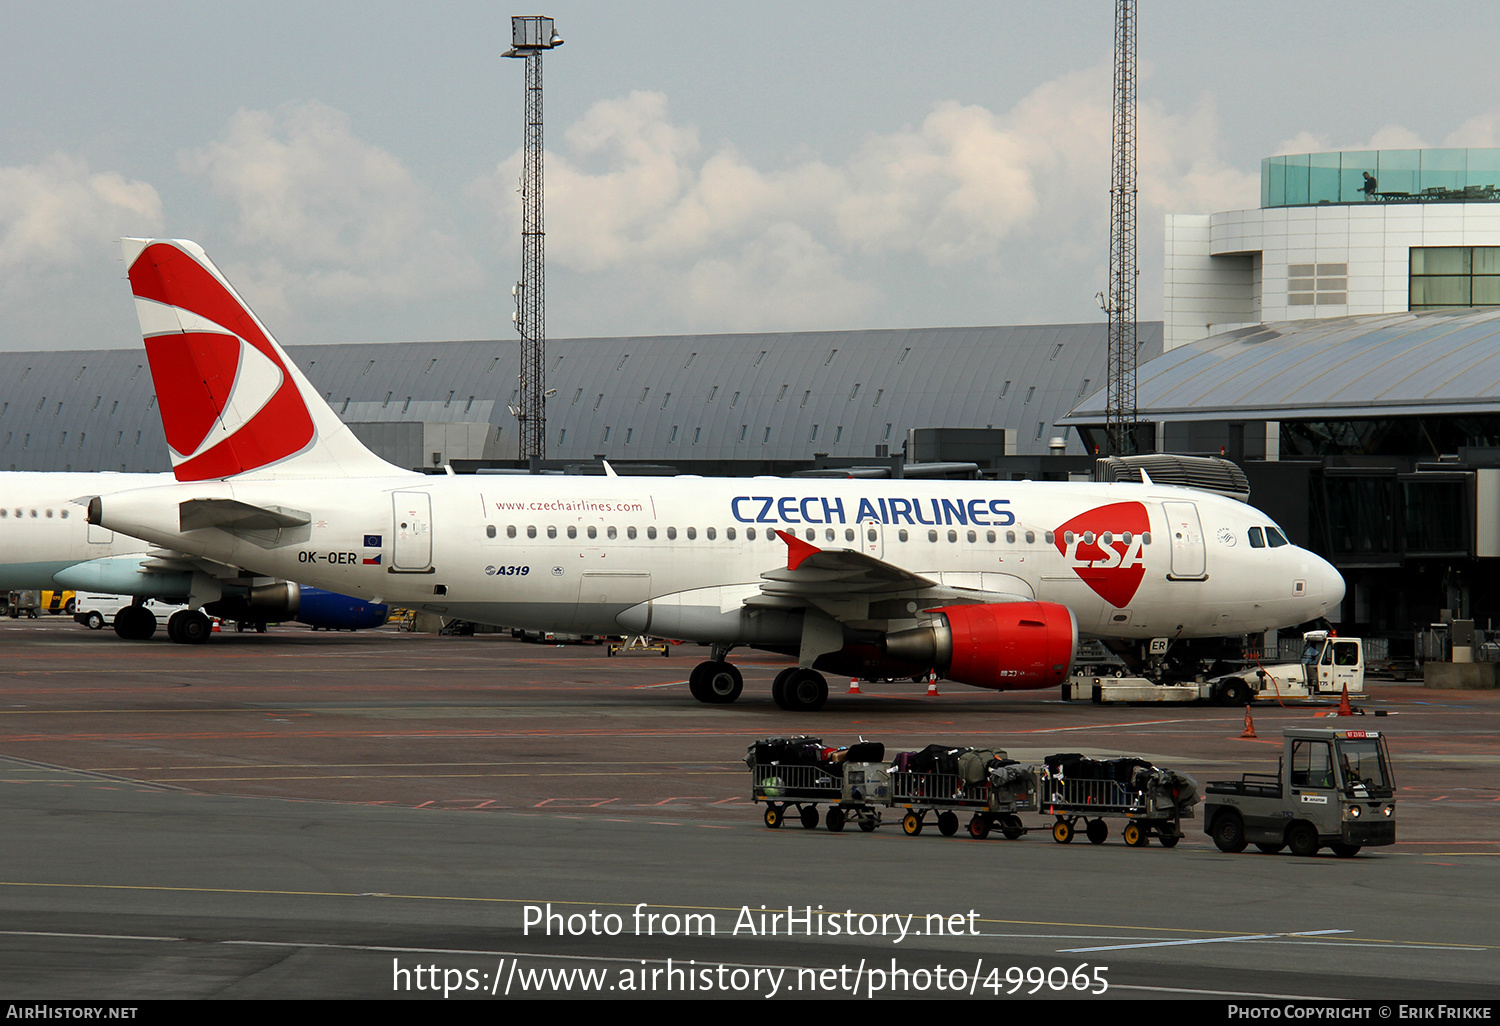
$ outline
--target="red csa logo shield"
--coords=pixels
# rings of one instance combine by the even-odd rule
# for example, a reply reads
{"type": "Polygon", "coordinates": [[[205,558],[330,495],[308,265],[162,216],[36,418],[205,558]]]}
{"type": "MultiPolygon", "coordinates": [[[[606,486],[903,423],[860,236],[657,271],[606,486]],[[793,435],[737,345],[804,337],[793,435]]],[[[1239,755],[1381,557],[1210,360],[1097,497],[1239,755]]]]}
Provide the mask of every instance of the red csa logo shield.
{"type": "Polygon", "coordinates": [[[1073,518],[1056,528],[1055,545],[1077,575],[1096,593],[1117,608],[1126,607],[1134,596],[1145,574],[1143,535],[1149,531],[1149,518],[1145,506],[1139,502],[1122,502],[1095,508],[1073,518]]]}
{"type": "Polygon", "coordinates": [[[147,337],[145,343],[160,406],[165,436],[176,457],[174,472],[179,481],[196,481],[227,477],[274,463],[303,449],[314,437],[314,425],[293,381],[274,346],[234,295],[200,264],[171,245],[157,244],[140,253],[129,272],[135,297],[174,307],[183,330],[147,337]]]}

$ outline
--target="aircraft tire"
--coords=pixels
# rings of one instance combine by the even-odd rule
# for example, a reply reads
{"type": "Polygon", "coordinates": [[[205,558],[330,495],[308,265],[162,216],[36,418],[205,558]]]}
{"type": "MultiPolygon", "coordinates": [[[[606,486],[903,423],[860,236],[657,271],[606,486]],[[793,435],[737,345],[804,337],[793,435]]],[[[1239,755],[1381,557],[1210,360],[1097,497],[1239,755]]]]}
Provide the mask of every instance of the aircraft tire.
{"type": "Polygon", "coordinates": [[[707,704],[712,703],[712,699],[707,692],[706,683],[708,669],[715,664],[711,661],[707,661],[696,665],[690,673],[688,684],[691,695],[698,701],[707,704]]]}
{"type": "Polygon", "coordinates": [[[783,685],[782,691],[786,709],[792,711],[813,712],[821,709],[826,702],[828,694],[826,679],[819,673],[811,669],[799,668],[789,674],[783,685]]]}
{"type": "Polygon", "coordinates": [[[206,615],[197,610],[182,610],[172,615],[168,623],[168,632],[170,640],[182,644],[201,644],[209,640],[212,632],[212,623],[206,615]]]}
{"type": "Polygon", "coordinates": [[[710,704],[730,704],[737,700],[743,689],[743,679],[739,670],[729,662],[708,662],[710,669],[704,672],[702,689],[710,704]]]}
{"type": "Polygon", "coordinates": [[[796,667],[784,669],[777,674],[772,684],[771,695],[777,707],[786,710],[790,709],[786,696],[786,684],[791,675],[796,671],[796,667]]]}
{"type": "Polygon", "coordinates": [[[114,619],[114,630],[119,637],[125,640],[147,640],[155,633],[157,625],[156,617],[149,610],[139,606],[127,606],[117,612],[114,619]]]}

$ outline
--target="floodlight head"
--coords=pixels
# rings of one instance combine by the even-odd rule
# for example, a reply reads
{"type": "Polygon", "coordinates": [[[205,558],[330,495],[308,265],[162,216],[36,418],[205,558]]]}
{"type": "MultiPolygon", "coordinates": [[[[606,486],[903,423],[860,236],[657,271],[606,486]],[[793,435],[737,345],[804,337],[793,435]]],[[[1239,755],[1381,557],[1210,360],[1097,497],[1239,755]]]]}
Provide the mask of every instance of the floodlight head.
{"type": "Polygon", "coordinates": [[[525,57],[530,52],[548,49],[563,44],[563,39],[555,30],[554,19],[543,16],[512,16],[513,49],[504,55],[525,57]]]}

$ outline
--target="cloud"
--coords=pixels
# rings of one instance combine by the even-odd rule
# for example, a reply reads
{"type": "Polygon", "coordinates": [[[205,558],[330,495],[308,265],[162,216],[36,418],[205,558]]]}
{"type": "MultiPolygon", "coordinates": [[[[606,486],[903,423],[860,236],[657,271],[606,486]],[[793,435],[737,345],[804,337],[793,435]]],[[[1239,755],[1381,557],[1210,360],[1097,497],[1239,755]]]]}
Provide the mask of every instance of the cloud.
{"type": "MultiPolygon", "coordinates": [[[[802,156],[777,167],[757,167],[730,145],[705,148],[695,127],[674,122],[663,94],[640,92],[598,103],[564,134],[564,151],[546,153],[548,263],[596,283],[633,281],[638,288],[658,290],[644,306],[678,329],[709,322],[741,330],[889,323],[888,295],[916,288],[919,276],[947,287],[966,276],[1002,301],[995,275],[1024,290],[1068,288],[1086,297],[1104,284],[1101,267],[1107,263],[1112,95],[1110,65],[1106,63],[1046,82],[1007,111],[949,101],[936,104],[919,124],[872,135],[842,162],[802,156]]],[[[1159,277],[1162,215],[1254,205],[1259,175],[1229,166],[1213,101],[1206,97],[1186,111],[1169,112],[1158,104],[1141,104],[1139,116],[1139,212],[1142,269],[1159,277]]],[[[498,215],[504,235],[519,232],[518,153],[469,189],[498,215]]],[[[992,322],[1007,320],[998,304],[992,322]]]]}
{"type": "Polygon", "coordinates": [[[8,272],[68,267],[106,260],[121,236],[156,232],[162,227],[162,203],[154,187],[141,181],[130,181],[117,172],[91,172],[83,159],[59,153],[39,164],[0,168],[0,268],[8,272]]]}
{"type": "Polygon", "coordinates": [[[284,311],[305,303],[343,305],[378,299],[401,303],[425,299],[474,286],[479,280],[478,266],[453,236],[434,227],[434,205],[426,190],[393,155],[356,137],[346,114],[319,102],[285,106],[276,112],[241,110],[231,118],[220,138],[201,148],[180,153],[179,164],[184,173],[205,179],[212,193],[229,203],[236,213],[235,236],[244,258],[224,268],[235,281],[243,277],[263,300],[284,311]]]}

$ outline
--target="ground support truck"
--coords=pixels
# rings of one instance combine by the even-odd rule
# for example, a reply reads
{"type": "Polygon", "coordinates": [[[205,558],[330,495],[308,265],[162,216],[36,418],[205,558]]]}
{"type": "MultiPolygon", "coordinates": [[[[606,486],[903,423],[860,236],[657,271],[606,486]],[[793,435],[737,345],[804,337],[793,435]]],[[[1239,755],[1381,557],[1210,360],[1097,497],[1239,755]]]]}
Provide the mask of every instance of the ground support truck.
{"type": "Polygon", "coordinates": [[[1117,702],[1182,702],[1209,701],[1226,706],[1243,706],[1257,700],[1315,699],[1340,700],[1345,693],[1355,702],[1364,697],[1365,657],[1362,639],[1340,637],[1325,630],[1306,633],[1300,662],[1268,665],[1254,665],[1237,672],[1203,679],[1173,680],[1160,676],[1133,676],[1120,666],[1106,664],[1078,665],[1062,687],[1064,700],[1090,700],[1097,704],[1117,702]]]}
{"type": "Polygon", "coordinates": [[[1288,847],[1297,856],[1312,856],[1325,846],[1341,857],[1354,857],[1363,847],[1395,844],[1395,785],[1385,736],[1375,731],[1286,727],[1278,774],[1243,773],[1239,780],[1209,782],[1204,801],[1204,830],[1223,853],[1239,853],[1251,844],[1269,855],[1288,847]]]}

